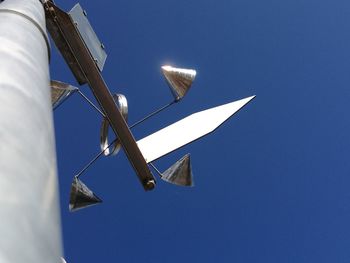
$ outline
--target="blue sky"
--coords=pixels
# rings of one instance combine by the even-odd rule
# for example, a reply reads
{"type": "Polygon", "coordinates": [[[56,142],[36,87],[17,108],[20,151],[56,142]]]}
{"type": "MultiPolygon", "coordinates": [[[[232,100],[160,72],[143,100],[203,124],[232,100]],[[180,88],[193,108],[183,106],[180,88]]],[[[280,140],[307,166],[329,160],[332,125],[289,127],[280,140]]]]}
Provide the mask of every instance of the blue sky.
{"type": "MultiPolygon", "coordinates": [[[[349,190],[350,152],[349,134],[350,123],[347,117],[349,111],[350,55],[350,5],[349,1],[305,0],[282,1],[236,0],[208,1],[181,0],[129,1],[94,1],[80,0],[81,5],[87,10],[89,19],[99,37],[105,44],[108,56],[103,75],[111,91],[125,94],[129,104],[129,123],[133,123],[151,111],[171,101],[172,97],[159,71],[163,64],[197,69],[198,75],[186,99],[132,131],[137,139],[149,134],[194,112],[256,94],[257,98],[214,133],[156,162],[159,169],[164,170],[186,153],[191,153],[195,188],[180,188],[159,180],[156,189],[151,192],[144,192],[124,154],[100,160],[80,178],[104,200],[103,204],[73,213],[68,211],[70,185],[73,177],[99,150],[100,116],[76,94],[54,112],[55,121],[63,236],[65,255],[68,263],[97,262],[223,262],[279,262],[350,262],[350,194],[349,190]]],[[[68,68],[53,46],[51,65],[52,78],[77,85],[68,68]]],[[[57,4],[68,11],[76,2],[56,0],[57,4]]],[[[89,88],[85,86],[81,90],[92,99],[89,88]]]]}

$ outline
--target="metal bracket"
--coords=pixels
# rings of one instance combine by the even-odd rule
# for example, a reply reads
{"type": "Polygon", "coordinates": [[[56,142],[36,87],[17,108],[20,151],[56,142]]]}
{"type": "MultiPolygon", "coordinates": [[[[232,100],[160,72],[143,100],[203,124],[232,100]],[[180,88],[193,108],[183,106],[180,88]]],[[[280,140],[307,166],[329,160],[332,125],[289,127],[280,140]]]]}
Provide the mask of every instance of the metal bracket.
{"type": "Polygon", "coordinates": [[[122,115],[118,109],[108,88],[104,80],[89,51],[80,36],[69,14],[63,11],[50,1],[43,3],[45,9],[47,24],[47,28],[51,35],[56,45],[59,49],[80,84],[87,82],[89,85],[96,99],[100,105],[117,137],[118,137],[126,154],[145,190],[152,190],[155,186],[155,180],[131,132],[122,115]]]}

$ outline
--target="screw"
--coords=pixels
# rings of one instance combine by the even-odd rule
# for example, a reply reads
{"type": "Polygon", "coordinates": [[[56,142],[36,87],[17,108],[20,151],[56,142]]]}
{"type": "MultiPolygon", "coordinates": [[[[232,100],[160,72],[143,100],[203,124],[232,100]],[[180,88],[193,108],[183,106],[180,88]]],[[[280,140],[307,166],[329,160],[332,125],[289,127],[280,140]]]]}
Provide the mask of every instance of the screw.
{"type": "Polygon", "coordinates": [[[146,191],[149,191],[154,189],[156,184],[154,180],[151,180],[147,181],[144,185],[146,191]]]}

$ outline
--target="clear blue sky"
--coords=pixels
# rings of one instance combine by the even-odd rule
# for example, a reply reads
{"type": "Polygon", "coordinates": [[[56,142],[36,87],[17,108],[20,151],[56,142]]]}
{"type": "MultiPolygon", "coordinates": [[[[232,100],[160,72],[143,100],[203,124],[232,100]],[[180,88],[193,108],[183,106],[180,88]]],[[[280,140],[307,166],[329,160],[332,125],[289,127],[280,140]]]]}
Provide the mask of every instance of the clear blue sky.
{"type": "MultiPolygon", "coordinates": [[[[81,5],[87,10],[89,19],[106,48],[108,56],[103,75],[111,90],[126,95],[129,103],[129,122],[133,123],[159,106],[171,101],[172,97],[160,73],[160,67],[164,64],[197,69],[198,73],[196,80],[187,97],[180,103],[134,130],[134,135],[138,139],[191,113],[256,94],[257,98],[213,134],[166,157],[155,164],[163,171],[185,154],[191,152],[195,188],[179,188],[159,180],[156,189],[151,192],[144,192],[124,154],[99,160],[81,179],[103,199],[103,204],[73,213],[68,212],[70,184],[75,173],[99,151],[99,133],[101,118],[76,94],[54,112],[56,131],[57,150],[65,256],[68,263],[117,262],[173,263],[186,262],[221,263],[350,262],[350,161],[350,122],[348,117],[350,92],[350,10],[350,1],[310,0],[232,0],[210,1],[178,0],[146,1],[142,0],[96,1],[80,0],[81,5]]],[[[52,78],[77,84],[62,59],[54,49],[51,64],[52,78]]],[[[56,0],[57,4],[67,11],[74,5],[74,1],[56,0]]],[[[86,86],[81,88],[92,99],[90,90],[86,86]]]]}

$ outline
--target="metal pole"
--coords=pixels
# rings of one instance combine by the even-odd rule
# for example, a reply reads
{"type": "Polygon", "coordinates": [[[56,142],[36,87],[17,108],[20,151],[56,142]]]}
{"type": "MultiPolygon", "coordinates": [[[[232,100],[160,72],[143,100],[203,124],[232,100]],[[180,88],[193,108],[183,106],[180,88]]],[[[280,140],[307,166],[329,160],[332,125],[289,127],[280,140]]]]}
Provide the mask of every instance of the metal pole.
{"type": "Polygon", "coordinates": [[[56,161],[53,122],[50,96],[48,64],[49,60],[49,46],[45,28],[45,17],[43,7],[39,0],[5,0],[0,3],[0,262],[15,263],[56,263],[61,262],[62,251],[56,161]]]}

